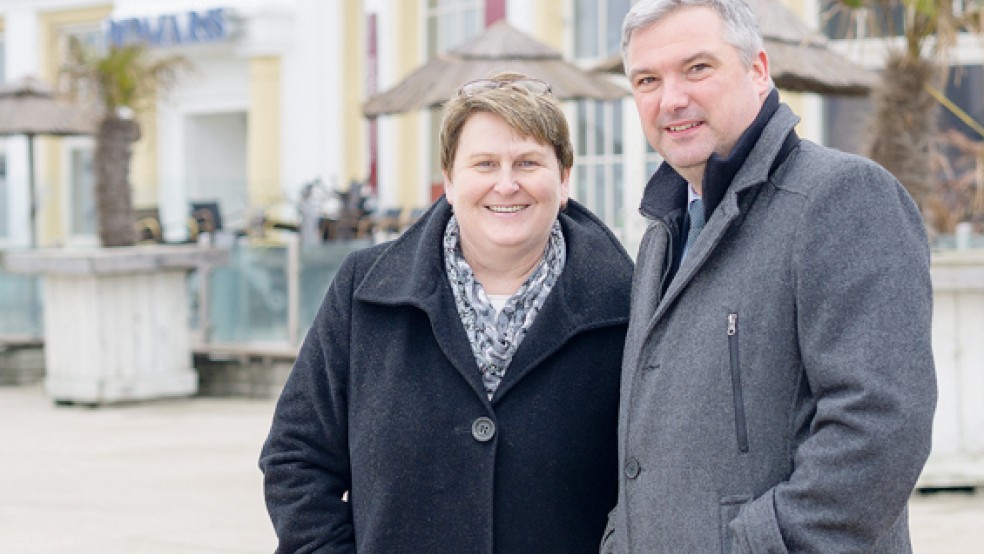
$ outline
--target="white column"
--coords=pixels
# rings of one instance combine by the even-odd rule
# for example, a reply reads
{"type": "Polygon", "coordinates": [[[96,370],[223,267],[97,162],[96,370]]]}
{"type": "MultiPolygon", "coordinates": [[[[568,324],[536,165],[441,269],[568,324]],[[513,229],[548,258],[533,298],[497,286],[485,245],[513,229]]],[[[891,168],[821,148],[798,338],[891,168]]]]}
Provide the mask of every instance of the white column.
{"type": "MultiPolygon", "coordinates": [[[[414,176],[401,176],[397,163],[398,142],[396,137],[397,127],[393,117],[381,115],[378,119],[378,203],[381,208],[394,207],[398,202],[398,188],[401,184],[401,180],[413,179],[414,176]]],[[[396,83],[395,56],[399,48],[395,41],[395,22],[392,14],[394,10],[389,0],[366,0],[366,12],[375,12],[377,17],[378,87],[380,91],[386,90],[396,83]]]]}
{"type": "Polygon", "coordinates": [[[624,134],[623,141],[624,155],[625,195],[624,204],[626,212],[626,235],[622,243],[631,257],[635,258],[643,235],[647,225],[646,220],[640,215],[638,210],[646,184],[651,176],[646,171],[646,141],[637,109],[631,96],[623,99],[623,124],[624,134]]]}
{"type": "MultiPolygon", "coordinates": [[[[21,136],[13,136],[6,139],[7,174],[8,194],[8,233],[9,245],[17,247],[27,247],[31,241],[30,222],[30,206],[28,152],[27,138],[21,136]]],[[[5,77],[8,84],[29,75],[38,75],[38,18],[35,10],[28,8],[14,8],[4,14],[4,35],[5,39],[4,60],[6,71],[5,77]]],[[[35,169],[40,164],[41,149],[35,145],[35,169]]],[[[41,188],[40,182],[35,182],[36,199],[40,200],[41,195],[36,192],[41,188]]]]}

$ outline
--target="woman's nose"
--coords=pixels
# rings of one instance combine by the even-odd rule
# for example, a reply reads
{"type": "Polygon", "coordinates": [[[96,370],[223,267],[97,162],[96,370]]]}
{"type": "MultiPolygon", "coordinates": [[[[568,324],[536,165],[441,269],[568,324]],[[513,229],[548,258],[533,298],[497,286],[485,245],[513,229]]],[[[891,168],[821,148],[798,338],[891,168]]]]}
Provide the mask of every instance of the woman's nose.
{"type": "Polygon", "coordinates": [[[517,179],[517,177],[511,169],[512,168],[504,168],[498,173],[494,187],[495,191],[501,194],[510,194],[518,190],[519,186],[517,179]]]}

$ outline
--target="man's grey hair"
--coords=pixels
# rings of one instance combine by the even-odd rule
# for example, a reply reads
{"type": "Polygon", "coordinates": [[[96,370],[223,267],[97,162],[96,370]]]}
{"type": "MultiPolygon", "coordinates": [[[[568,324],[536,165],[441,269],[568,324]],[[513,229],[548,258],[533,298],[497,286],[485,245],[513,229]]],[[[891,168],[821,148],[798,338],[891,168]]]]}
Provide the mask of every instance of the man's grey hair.
{"type": "Polygon", "coordinates": [[[621,48],[623,63],[627,73],[628,69],[627,52],[633,33],[638,30],[650,26],[680,9],[691,7],[707,7],[718,13],[724,24],[724,40],[736,48],[742,61],[747,67],[751,67],[759,51],[764,49],[763,38],[755,14],[745,0],[641,0],[635,3],[623,21],[621,48]]]}

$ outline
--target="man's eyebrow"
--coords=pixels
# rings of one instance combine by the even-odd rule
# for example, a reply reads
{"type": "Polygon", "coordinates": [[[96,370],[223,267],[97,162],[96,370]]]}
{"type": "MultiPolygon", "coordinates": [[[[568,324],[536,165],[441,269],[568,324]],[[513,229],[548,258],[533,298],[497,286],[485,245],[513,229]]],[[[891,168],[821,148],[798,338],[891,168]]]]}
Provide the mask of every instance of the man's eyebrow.
{"type": "Polygon", "coordinates": [[[714,61],[718,61],[718,57],[712,52],[707,50],[697,52],[687,57],[682,60],[681,65],[687,65],[691,63],[700,59],[709,59],[714,61]]]}
{"type": "MultiPolygon", "coordinates": [[[[684,66],[701,59],[709,59],[715,61],[719,59],[712,51],[703,50],[694,53],[682,59],[679,63],[679,65],[684,66]]],[[[628,77],[630,81],[632,80],[640,74],[654,73],[649,67],[641,67],[639,68],[634,68],[629,72],[628,77]]]]}

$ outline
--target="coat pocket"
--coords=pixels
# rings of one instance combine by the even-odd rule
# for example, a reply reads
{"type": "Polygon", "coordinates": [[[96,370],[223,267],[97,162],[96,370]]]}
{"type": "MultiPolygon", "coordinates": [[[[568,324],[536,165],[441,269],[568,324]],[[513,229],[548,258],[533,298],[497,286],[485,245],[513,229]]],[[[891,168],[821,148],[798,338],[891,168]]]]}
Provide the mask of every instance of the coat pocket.
{"type": "Polygon", "coordinates": [[[741,372],[739,352],[738,313],[729,313],[727,320],[727,335],[729,354],[734,413],[738,449],[740,453],[748,453],[749,445],[741,379],[741,372]]]}
{"type": "Polygon", "coordinates": [[[752,500],[752,495],[731,495],[720,498],[719,507],[719,521],[721,552],[723,554],[733,554],[741,551],[737,544],[737,540],[728,526],[737,516],[741,507],[752,500]]]}

